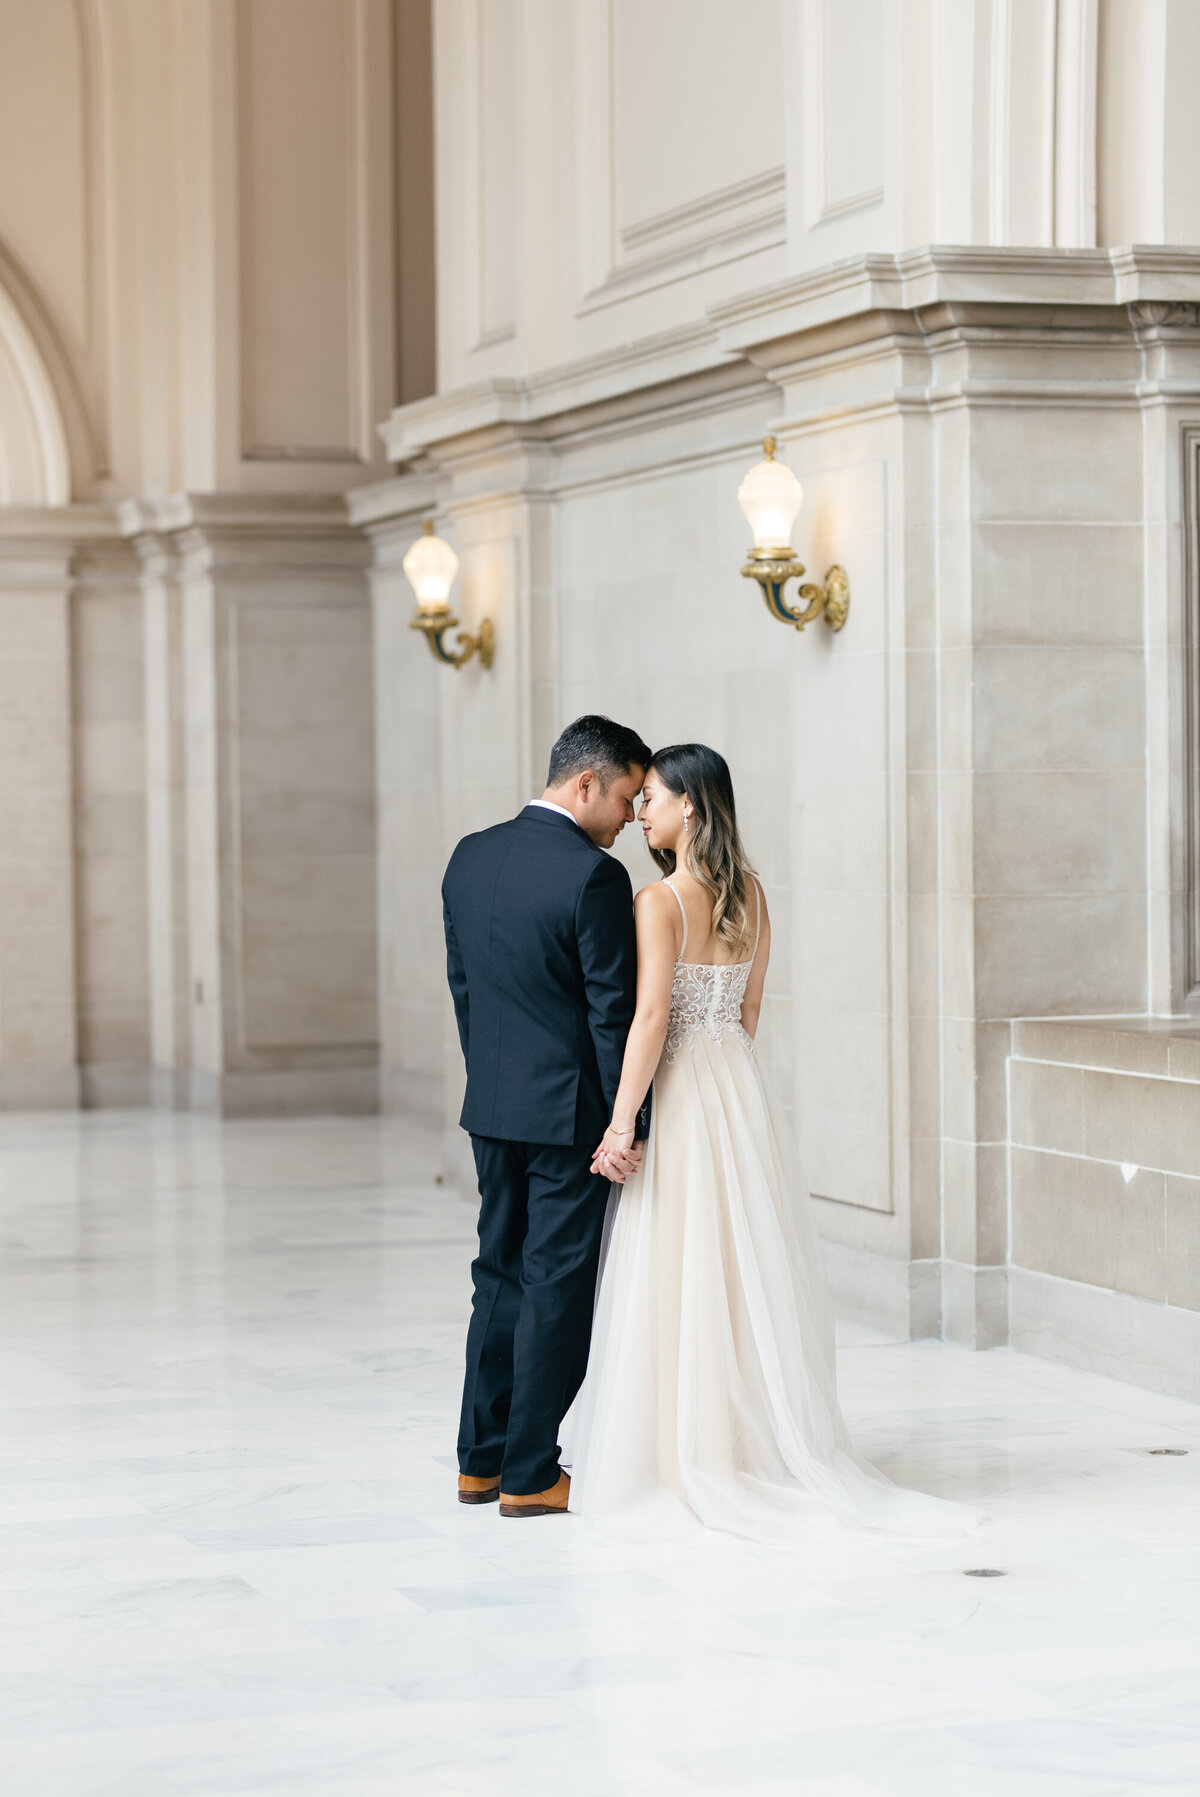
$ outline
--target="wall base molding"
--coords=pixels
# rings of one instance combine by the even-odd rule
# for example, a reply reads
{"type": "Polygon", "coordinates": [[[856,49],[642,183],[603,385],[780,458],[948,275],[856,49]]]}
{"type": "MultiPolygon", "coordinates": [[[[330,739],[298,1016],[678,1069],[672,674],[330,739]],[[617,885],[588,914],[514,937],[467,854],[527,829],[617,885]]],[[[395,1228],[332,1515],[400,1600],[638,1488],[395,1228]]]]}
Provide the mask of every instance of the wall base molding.
{"type": "Polygon", "coordinates": [[[144,1109],[152,1103],[154,1070],[135,1063],[113,1062],[84,1065],[80,1071],[81,1105],[86,1109],[144,1109]]]}
{"type": "MultiPolygon", "coordinates": [[[[150,1068],[126,1063],[98,1063],[79,1068],[0,1068],[0,1111],[152,1108],[161,1111],[195,1111],[224,1117],[376,1114],[380,1111],[380,1074],[377,1066],[232,1072],[221,1075],[195,1069],[150,1068]]],[[[433,1114],[433,1106],[396,1107],[396,1112],[427,1123],[433,1114]]]]}
{"type": "Polygon", "coordinates": [[[381,1065],[379,1071],[380,1110],[385,1115],[402,1117],[435,1128],[440,1125],[444,1114],[443,1081],[438,1074],[419,1074],[390,1065],[381,1065]]]}
{"type": "Polygon", "coordinates": [[[1006,1345],[1009,1338],[1008,1307],[1008,1266],[977,1266],[946,1260],[941,1263],[941,1333],[945,1340],[973,1349],[984,1349],[1006,1345]]]}
{"type": "Polygon", "coordinates": [[[822,1246],[835,1305],[842,1315],[905,1340],[939,1335],[940,1331],[941,1265],[935,1261],[909,1261],[823,1239],[822,1246]]]}
{"type": "Polygon", "coordinates": [[[1152,1302],[1117,1292],[1019,1268],[1010,1269],[1010,1339],[1013,1347],[1044,1359],[1065,1362],[1092,1372],[1189,1400],[1200,1401],[1200,1312],[1152,1302]]]}
{"type": "Polygon", "coordinates": [[[190,1073],[187,1068],[151,1067],[149,1074],[149,1103],[152,1109],[163,1111],[183,1111],[189,1109],[189,1091],[190,1073]]]}
{"type": "Polygon", "coordinates": [[[241,1117],[337,1114],[360,1115],[377,1113],[380,1107],[378,1066],[228,1072],[221,1075],[195,1068],[189,1071],[187,1086],[187,1109],[226,1117],[241,1117]]]}
{"type": "Polygon", "coordinates": [[[938,1337],[976,1350],[1003,1345],[1008,1341],[1008,1268],[1001,1266],[977,1267],[951,1261],[929,1259],[908,1261],[826,1240],[822,1243],[831,1286],[837,1308],[845,1316],[905,1340],[938,1337]]]}
{"type": "Polygon", "coordinates": [[[79,1108],[81,1101],[81,1076],[78,1067],[57,1068],[49,1067],[10,1067],[0,1069],[0,1111],[39,1110],[70,1110],[79,1108]]]}
{"type": "Polygon", "coordinates": [[[458,1126],[447,1126],[442,1131],[440,1141],[445,1180],[474,1212],[478,1207],[479,1199],[476,1169],[469,1135],[458,1126]]]}

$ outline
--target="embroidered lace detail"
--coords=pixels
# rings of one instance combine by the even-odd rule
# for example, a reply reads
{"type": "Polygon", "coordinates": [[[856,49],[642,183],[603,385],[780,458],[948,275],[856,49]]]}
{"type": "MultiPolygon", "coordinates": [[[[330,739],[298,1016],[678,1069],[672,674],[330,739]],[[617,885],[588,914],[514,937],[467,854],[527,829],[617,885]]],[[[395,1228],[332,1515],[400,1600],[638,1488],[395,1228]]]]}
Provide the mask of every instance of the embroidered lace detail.
{"type": "Polygon", "coordinates": [[[727,1031],[736,1034],[753,1054],[753,1041],[741,1024],[741,1011],[752,962],[713,966],[680,961],[675,966],[669,1022],[664,1047],[664,1058],[668,1064],[674,1063],[681,1048],[686,1046],[701,1029],[718,1045],[727,1031]]]}

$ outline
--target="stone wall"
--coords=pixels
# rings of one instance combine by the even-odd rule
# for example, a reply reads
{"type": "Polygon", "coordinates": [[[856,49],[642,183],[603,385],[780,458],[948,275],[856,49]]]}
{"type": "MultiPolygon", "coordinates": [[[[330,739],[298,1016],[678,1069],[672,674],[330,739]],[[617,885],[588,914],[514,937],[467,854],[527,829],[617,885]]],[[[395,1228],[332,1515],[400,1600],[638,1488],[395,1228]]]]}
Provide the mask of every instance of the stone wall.
{"type": "Polygon", "coordinates": [[[397,401],[433,386],[431,18],[428,0],[43,0],[0,0],[0,1058],[0,1104],[200,1103],[225,1109],[374,1106],[378,1096],[372,631],[365,538],[348,526],[342,492],[386,471],[377,425],[397,401]]]}
{"type": "Polygon", "coordinates": [[[1023,1022],[1014,1026],[1010,1068],[1011,1338],[1015,1346],[1195,1398],[1200,1392],[1200,1021],[1108,1017],[1097,1020],[1023,1022]]]}
{"type": "MultiPolygon", "coordinates": [[[[377,627],[377,681],[413,694],[391,725],[387,765],[416,766],[438,794],[437,827],[410,843],[408,906],[383,921],[383,956],[421,987],[423,1020],[432,1016],[439,870],[459,833],[513,811],[539,786],[548,745],[566,720],[593,706],[627,718],[654,740],[708,739],[728,755],[774,915],[775,951],[764,1024],[764,1062],[783,1091],[843,1301],[885,1326],[984,1346],[1006,1340],[1013,1247],[1008,1060],[1014,1018],[1113,1012],[1187,1000],[1170,938],[1188,901],[1170,845],[1185,829],[1181,767],[1163,791],[1145,753],[1151,714],[1181,741],[1187,421],[1200,401],[1200,330],[1191,312],[1164,312],[1166,292],[1200,277],[1200,255],[931,251],[855,263],[708,309],[705,340],[694,327],[633,354],[423,402],[395,413],[387,436],[402,472],[353,501],[392,568],[434,486],[439,520],[464,561],[455,601],[467,629],[490,615],[498,633],[494,668],[440,669],[395,619],[396,588],[376,548],[390,622],[377,627]],[[740,568],[747,543],[735,491],[768,429],[806,488],[795,539],[812,573],[843,562],[853,589],[848,626],[835,638],[817,621],[800,636],[771,619],[740,568]]],[[[438,1057],[425,1032],[385,1036],[386,1092],[428,1102],[439,1065],[449,1155],[462,1074],[445,996],[438,1057]]],[[[633,842],[620,847],[638,884],[652,871],[633,842]]]]}
{"type": "MultiPolygon", "coordinates": [[[[513,811],[537,789],[557,729],[588,706],[626,717],[654,739],[704,737],[728,754],[776,929],[762,1044],[813,1186],[841,1299],[890,1328],[987,1346],[1012,1337],[1102,1361],[1114,1304],[1155,1307],[1147,1374],[1169,1383],[1188,1327],[1193,1163],[1169,1164],[1140,1141],[1029,1142],[1012,1100],[1053,1112],[1067,1048],[1027,1053],[1032,1017],[1180,1019],[1200,992],[1200,251],[1200,161],[1193,152],[1200,16],[1191,0],[836,0],[487,0],[53,0],[0,3],[0,1104],[156,1102],[244,1109],[399,1107],[442,1123],[448,1164],[469,1178],[455,1121],[462,1072],[442,979],[437,882],[457,835],[513,811]],[[844,563],[853,601],[843,634],[782,628],[739,572],[747,541],[735,489],[769,431],[807,489],[795,539],[812,577],[844,563]],[[454,601],[467,627],[494,620],[495,666],[437,667],[409,623],[402,553],[430,515],[461,557],[454,601]]],[[[1081,1078],[1129,1074],[1116,1048],[1081,1078]]],[[[619,849],[639,883],[651,870],[633,840],[619,849]]]]}
{"type": "MultiPolygon", "coordinates": [[[[1190,1006],[1197,982],[1196,417],[1200,401],[1200,255],[1200,203],[1185,71],[1200,59],[1194,8],[993,4],[757,3],[738,22],[717,4],[475,8],[444,0],[437,10],[439,396],[394,412],[385,434],[398,474],[351,501],[375,545],[377,690],[406,694],[380,740],[381,798],[392,870],[381,887],[387,1101],[435,1106],[455,1156],[458,1048],[429,963],[437,951],[436,879],[457,834],[516,808],[536,787],[555,730],[587,705],[628,717],[653,738],[706,736],[729,756],[774,913],[776,949],[763,1035],[809,1173],[842,1299],[890,1327],[983,1345],[1008,1339],[1014,1247],[1009,1061],[1015,1019],[1059,1013],[1174,1015],[1190,1006]],[[735,488],[768,429],[807,489],[795,542],[817,576],[836,558],[851,573],[851,621],[835,641],[816,623],[799,639],[771,621],[738,570],[746,544],[735,488]],[[398,557],[427,511],[463,557],[455,601],[469,629],[488,614],[498,629],[494,670],[440,670],[404,632],[398,557]],[[404,771],[418,768],[420,826],[402,855],[404,771]]],[[[1085,1289],[1091,1261],[1056,1274],[1085,1289]]],[[[635,881],[650,870],[630,843],[635,881]]]]}

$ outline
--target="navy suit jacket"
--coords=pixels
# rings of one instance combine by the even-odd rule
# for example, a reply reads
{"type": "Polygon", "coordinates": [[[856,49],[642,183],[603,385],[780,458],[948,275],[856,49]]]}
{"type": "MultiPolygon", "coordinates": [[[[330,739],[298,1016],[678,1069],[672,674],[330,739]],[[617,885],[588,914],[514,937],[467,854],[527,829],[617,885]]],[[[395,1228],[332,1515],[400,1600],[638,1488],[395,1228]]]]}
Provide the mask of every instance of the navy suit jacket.
{"type": "MultiPolygon", "coordinates": [[[[475,1135],[540,1144],[595,1147],[611,1117],[636,996],[636,945],[631,883],[623,865],[597,846],[572,819],[532,805],[513,819],[462,839],[448,864],[442,887],[448,975],[468,1077],[460,1126],[475,1135]]],[[[648,1100],[638,1120],[638,1137],[648,1132],[648,1100]]]]}

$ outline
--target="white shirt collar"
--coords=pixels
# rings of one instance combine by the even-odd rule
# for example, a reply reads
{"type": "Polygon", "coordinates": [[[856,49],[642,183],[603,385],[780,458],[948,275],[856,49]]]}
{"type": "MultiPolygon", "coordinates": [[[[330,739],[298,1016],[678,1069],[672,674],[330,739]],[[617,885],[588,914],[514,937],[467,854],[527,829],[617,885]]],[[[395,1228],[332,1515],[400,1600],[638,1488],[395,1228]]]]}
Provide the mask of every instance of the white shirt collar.
{"type": "Polygon", "coordinates": [[[543,808],[563,816],[573,823],[577,822],[572,813],[564,807],[553,802],[542,799],[529,800],[529,806],[543,808]]]}

